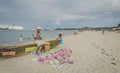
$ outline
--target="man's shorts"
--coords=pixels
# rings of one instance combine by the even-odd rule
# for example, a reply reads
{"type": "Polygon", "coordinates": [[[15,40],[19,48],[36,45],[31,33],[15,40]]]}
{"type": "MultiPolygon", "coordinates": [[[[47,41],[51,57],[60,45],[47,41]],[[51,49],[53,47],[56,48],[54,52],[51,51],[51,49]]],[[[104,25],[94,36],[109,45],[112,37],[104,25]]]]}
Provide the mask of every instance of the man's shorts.
{"type": "Polygon", "coordinates": [[[44,41],[40,40],[36,40],[35,43],[37,46],[42,46],[44,43],[44,41]]]}

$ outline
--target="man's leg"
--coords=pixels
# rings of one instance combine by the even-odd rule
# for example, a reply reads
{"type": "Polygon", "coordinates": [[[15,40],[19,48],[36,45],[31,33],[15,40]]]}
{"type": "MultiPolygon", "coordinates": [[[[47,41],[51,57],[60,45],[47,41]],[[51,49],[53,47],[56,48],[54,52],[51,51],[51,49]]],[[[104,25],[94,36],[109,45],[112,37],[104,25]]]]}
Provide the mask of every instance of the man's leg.
{"type": "Polygon", "coordinates": [[[44,45],[41,46],[41,50],[44,54],[45,50],[44,45]]]}
{"type": "Polygon", "coordinates": [[[36,52],[37,55],[39,55],[38,51],[41,49],[41,46],[38,46],[36,52]]]}

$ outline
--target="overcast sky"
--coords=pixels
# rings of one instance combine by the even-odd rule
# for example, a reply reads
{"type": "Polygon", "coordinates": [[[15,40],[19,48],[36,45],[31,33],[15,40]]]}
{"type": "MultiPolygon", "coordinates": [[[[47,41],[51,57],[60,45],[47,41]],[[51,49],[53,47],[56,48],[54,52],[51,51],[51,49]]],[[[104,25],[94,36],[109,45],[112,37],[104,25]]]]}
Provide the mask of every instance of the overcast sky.
{"type": "Polygon", "coordinates": [[[26,28],[34,28],[38,26],[40,26],[44,28],[48,28],[65,27],[86,27],[90,26],[91,27],[108,26],[114,26],[120,23],[120,0],[0,0],[0,25],[11,25],[13,24],[22,26],[26,28]]]}

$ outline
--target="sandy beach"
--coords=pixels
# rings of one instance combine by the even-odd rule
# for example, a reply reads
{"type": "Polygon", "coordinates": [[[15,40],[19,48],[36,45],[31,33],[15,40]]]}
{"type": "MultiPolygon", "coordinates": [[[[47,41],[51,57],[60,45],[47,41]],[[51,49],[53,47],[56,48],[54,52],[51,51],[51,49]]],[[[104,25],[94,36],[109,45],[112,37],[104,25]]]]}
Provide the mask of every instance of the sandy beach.
{"type": "Polygon", "coordinates": [[[59,45],[53,49],[46,53],[45,53],[41,55],[46,55],[47,53],[51,53],[56,51],[60,49],[70,48],[72,50],[72,54],[71,58],[74,60],[74,64],[64,64],[61,68],[57,68],[53,67],[50,65],[45,64],[37,62],[32,61],[33,58],[37,58],[39,56],[31,54],[30,54],[22,56],[11,58],[3,60],[0,60],[0,73],[120,73],[120,33],[112,32],[105,32],[104,36],[102,33],[103,32],[90,31],[87,31],[83,32],[79,32],[79,34],[77,35],[72,35],[63,37],[64,43],[65,44],[59,45]]]}

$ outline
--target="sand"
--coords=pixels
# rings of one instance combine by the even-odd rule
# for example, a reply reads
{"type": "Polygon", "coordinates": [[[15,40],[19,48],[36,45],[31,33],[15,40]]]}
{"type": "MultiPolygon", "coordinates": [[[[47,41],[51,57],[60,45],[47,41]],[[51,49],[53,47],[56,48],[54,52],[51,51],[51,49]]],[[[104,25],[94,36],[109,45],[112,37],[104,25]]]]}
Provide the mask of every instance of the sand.
{"type": "Polygon", "coordinates": [[[120,33],[110,32],[105,32],[104,36],[102,33],[103,32],[87,31],[85,32],[81,32],[77,35],[73,35],[67,36],[63,38],[64,42],[64,44],[60,45],[46,53],[41,55],[45,55],[48,53],[54,52],[60,49],[71,48],[72,50],[72,54],[71,58],[74,60],[74,64],[64,64],[63,67],[59,68],[52,67],[51,65],[47,65],[42,63],[32,61],[33,58],[37,58],[38,56],[32,54],[28,54],[28,55],[11,58],[5,60],[1,60],[0,63],[0,73],[120,73],[120,33]]]}

